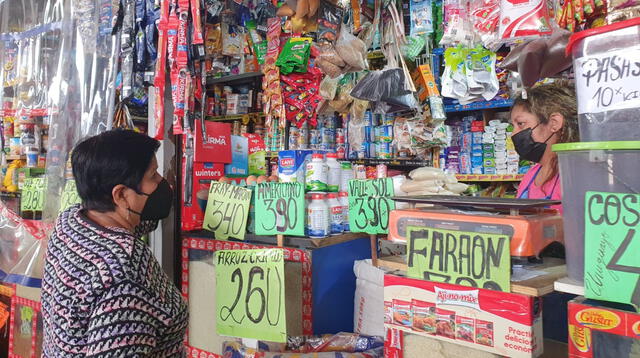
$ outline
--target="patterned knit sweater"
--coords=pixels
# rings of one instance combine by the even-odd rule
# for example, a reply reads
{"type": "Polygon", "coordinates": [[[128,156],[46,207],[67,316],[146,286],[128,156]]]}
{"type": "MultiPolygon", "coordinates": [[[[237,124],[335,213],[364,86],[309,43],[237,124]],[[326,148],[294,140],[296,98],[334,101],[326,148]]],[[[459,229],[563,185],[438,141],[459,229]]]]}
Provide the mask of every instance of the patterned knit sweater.
{"type": "Polygon", "coordinates": [[[139,237],[153,229],[158,223],[148,223],[139,227],[134,235],[123,229],[102,227],[91,221],[82,213],[79,206],[74,206],[61,214],[49,239],[42,288],[42,309],[44,325],[43,357],[58,358],[85,357],[182,357],[184,349],[183,341],[188,319],[187,307],[178,290],[169,280],[149,249],[139,237]]]}

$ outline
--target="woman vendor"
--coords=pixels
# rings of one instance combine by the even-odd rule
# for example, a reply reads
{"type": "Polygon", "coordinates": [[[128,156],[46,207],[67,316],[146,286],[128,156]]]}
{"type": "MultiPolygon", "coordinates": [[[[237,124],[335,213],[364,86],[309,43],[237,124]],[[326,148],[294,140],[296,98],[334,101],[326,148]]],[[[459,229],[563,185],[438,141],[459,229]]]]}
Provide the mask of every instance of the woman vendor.
{"type": "MultiPolygon", "coordinates": [[[[561,200],[562,192],[559,176],[557,155],[551,149],[553,144],[578,141],[578,131],[577,108],[574,87],[564,82],[556,82],[535,87],[527,91],[526,98],[517,98],[511,110],[511,121],[514,127],[512,138],[515,148],[521,159],[531,161],[535,163],[525,175],[518,189],[517,197],[525,199],[544,199],[561,200]]],[[[552,207],[562,212],[562,205],[557,205],[552,207]]]]}

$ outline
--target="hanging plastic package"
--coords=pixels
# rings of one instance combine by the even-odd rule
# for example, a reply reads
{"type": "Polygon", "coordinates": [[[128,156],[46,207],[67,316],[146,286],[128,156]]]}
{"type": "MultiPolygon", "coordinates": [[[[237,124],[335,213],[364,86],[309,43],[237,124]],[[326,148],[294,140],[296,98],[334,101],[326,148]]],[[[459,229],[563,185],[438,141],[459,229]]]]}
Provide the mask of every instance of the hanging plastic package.
{"type": "Polygon", "coordinates": [[[432,4],[430,0],[411,0],[410,3],[411,33],[411,36],[421,35],[428,34],[433,32],[432,11],[432,4]]]}
{"type": "Polygon", "coordinates": [[[121,67],[122,77],[122,89],[121,93],[124,98],[131,97],[133,90],[134,51],[135,27],[135,0],[125,0],[123,9],[124,13],[123,18],[121,34],[121,53],[122,63],[121,67]]]}
{"type": "Polygon", "coordinates": [[[333,44],[336,42],[343,16],[345,12],[341,8],[327,0],[321,0],[318,18],[319,31],[318,38],[318,45],[333,44]]]}
{"type": "MultiPolygon", "coordinates": [[[[146,68],[146,36],[144,23],[146,10],[146,0],[135,0],[135,67],[135,71],[144,71],[146,68]]],[[[134,85],[135,88],[135,82],[134,85]]]]}
{"type": "Polygon", "coordinates": [[[343,61],[350,67],[348,72],[358,72],[367,69],[366,52],[366,46],[364,42],[351,34],[345,26],[340,30],[340,35],[335,45],[335,50],[343,61]]]}
{"type": "Polygon", "coordinates": [[[145,28],[146,49],[148,57],[148,65],[154,64],[157,58],[157,54],[156,35],[157,28],[156,23],[160,18],[161,6],[154,1],[156,0],[146,0],[145,28]]]}
{"type": "Polygon", "coordinates": [[[178,67],[180,68],[187,65],[188,61],[189,44],[188,37],[189,26],[188,22],[189,12],[189,0],[179,0],[178,26],[177,41],[176,59],[178,67]]]}
{"type": "Polygon", "coordinates": [[[191,0],[190,4],[191,12],[191,16],[193,28],[191,32],[192,32],[192,45],[204,45],[204,38],[203,36],[204,32],[202,26],[201,10],[200,5],[200,0],[191,0]]]}
{"type": "Polygon", "coordinates": [[[508,0],[501,0],[500,15],[499,37],[504,40],[526,37],[533,37],[547,35],[551,34],[551,29],[549,21],[547,2],[543,0],[526,0],[515,2],[508,0]]]}
{"type": "Polygon", "coordinates": [[[167,32],[169,20],[169,7],[168,0],[161,0],[160,11],[160,18],[158,24],[158,59],[155,67],[154,90],[156,94],[155,99],[155,103],[154,114],[156,133],[150,133],[156,140],[160,140],[164,139],[165,119],[164,113],[165,99],[166,71],[167,48],[168,44],[168,36],[167,32]]]}
{"type": "Polygon", "coordinates": [[[276,66],[280,67],[280,74],[287,75],[293,72],[302,73],[306,73],[310,56],[311,44],[312,38],[290,38],[285,44],[276,62],[276,66]]]}

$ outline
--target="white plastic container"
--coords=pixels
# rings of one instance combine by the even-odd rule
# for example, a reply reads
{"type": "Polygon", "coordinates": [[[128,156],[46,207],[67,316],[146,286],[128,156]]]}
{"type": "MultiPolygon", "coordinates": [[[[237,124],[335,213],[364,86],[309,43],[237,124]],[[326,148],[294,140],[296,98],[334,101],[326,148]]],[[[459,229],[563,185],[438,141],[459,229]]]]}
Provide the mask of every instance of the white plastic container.
{"type": "Polygon", "coordinates": [[[582,142],[605,141],[632,141],[640,139],[640,90],[638,84],[640,80],[640,70],[637,66],[640,61],[640,18],[632,19],[597,28],[579,32],[571,36],[567,49],[572,55],[575,73],[580,137],[582,142]]]}
{"type": "Polygon", "coordinates": [[[307,163],[306,168],[306,172],[305,177],[306,187],[307,191],[327,191],[328,173],[328,167],[324,160],[324,154],[313,154],[311,162],[307,163]]]}
{"type": "Polygon", "coordinates": [[[339,201],[337,193],[329,193],[327,196],[327,204],[329,208],[330,216],[330,235],[337,235],[342,234],[343,230],[343,207],[341,202],[339,201]]]}
{"type": "Polygon", "coordinates": [[[309,229],[308,232],[308,236],[312,238],[323,238],[328,236],[329,232],[329,208],[324,199],[325,195],[320,193],[314,193],[312,195],[312,199],[307,209],[308,225],[309,229]]]}
{"type": "Polygon", "coordinates": [[[329,192],[338,192],[340,187],[342,174],[341,171],[341,165],[337,162],[337,153],[328,153],[326,156],[327,159],[326,162],[328,169],[328,177],[327,184],[329,192]]]}
{"type": "Polygon", "coordinates": [[[348,192],[344,191],[343,191],[339,193],[339,200],[342,206],[343,210],[343,232],[350,232],[349,219],[349,207],[348,192]]]}
{"type": "Polygon", "coordinates": [[[559,144],[553,146],[553,150],[558,154],[562,192],[564,235],[567,272],[569,278],[578,282],[583,282],[584,276],[585,218],[585,194],[589,191],[619,193],[640,193],[640,177],[637,172],[640,167],[640,141],[631,142],[619,141],[610,142],[588,142],[559,144]]]}
{"type": "Polygon", "coordinates": [[[341,177],[340,186],[339,190],[342,192],[348,192],[348,184],[351,179],[354,179],[354,174],[352,164],[349,162],[342,162],[341,165],[341,177]]]}

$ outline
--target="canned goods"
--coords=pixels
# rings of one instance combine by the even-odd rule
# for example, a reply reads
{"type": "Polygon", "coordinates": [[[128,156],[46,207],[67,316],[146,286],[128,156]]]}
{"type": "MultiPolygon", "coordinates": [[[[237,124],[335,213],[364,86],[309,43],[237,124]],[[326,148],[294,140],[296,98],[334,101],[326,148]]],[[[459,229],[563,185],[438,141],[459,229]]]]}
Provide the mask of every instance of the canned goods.
{"type": "Polygon", "coordinates": [[[383,118],[382,125],[392,125],[394,124],[395,116],[391,114],[386,114],[383,118]]]}
{"type": "Polygon", "coordinates": [[[386,178],[387,176],[387,165],[383,164],[378,164],[376,167],[376,178],[386,178]]]}
{"type": "Polygon", "coordinates": [[[354,168],[355,175],[355,179],[365,179],[367,178],[366,173],[366,167],[363,165],[355,165],[354,168]]]}
{"type": "Polygon", "coordinates": [[[376,148],[377,154],[377,158],[382,159],[391,159],[393,155],[393,152],[391,143],[377,143],[376,148]]]}
{"type": "Polygon", "coordinates": [[[368,158],[376,158],[377,149],[375,143],[366,142],[364,143],[365,147],[365,157],[368,158]]]}
{"type": "Polygon", "coordinates": [[[366,178],[369,179],[375,179],[376,177],[376,167],[371,166],[367,166],[366,169],[366,178]]]}
{"type": "Polygon", "coordinates": [[[336,152],[338,156],[338,159],[343,159],[345,158],[346,148],[344,144],[338,144],[336,147],[336,152]]]}
{"type": "Polygon", "coordinates": [[[309,131],[309,142],[311,146],[318,145],[321,143],[321,138],[320,131],[316,129],[312,129],[310,130],[309,131]]]}
{"type": "Polygon", "coordinates": [[[335,129],[329,128],[325,128],[321,129],[321,143],[326,144],[330,144],[335,143],[335,138],[336,134],[335,129]]]}
{"type": "Polygon", "coordinates": [[[289,150],[294,150],[299,149],[298,144],[300,133],[299,129],[296,127],[292,126],[289,130],[288,145],[289,150]]]}
{"type": "Polygon", "coordinates": [[[386,126],[382,126],[376,127],[376,142],[383,143],[389,143],[393,141],[393,126],[389,125],[384,125],[386,126]]]}
{"type": "Polygon", "coordinates": [[[371,126],[365,126],[364,129],[365,133],[364,134],[364,140],[368,142],[375,142],[375,127],[371,126]]]}
{"type": "Polygon", "coordinates": [[[373,114],[370,110],[366,110],[364,116],[364,121],[369,125],[373,125],[374,119],[373,114]]]}
{"type": "Polygon", "coordinates": [[[337,128],[336,130],[335,128],[335,138],[336,144],[344,144],[346,139],[345,134],[345,129],[341,128],[337,128]]]}
{"type": "Polygon", "coordinates": [[[298,139],[298,149],[307,149],[309,146],[309,129],[305,121],[305,123],[302,128],[299,129],[300,133],[300,135],[298,139]]]}

